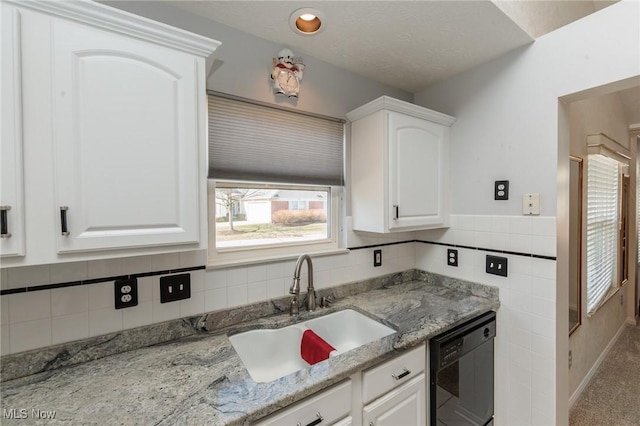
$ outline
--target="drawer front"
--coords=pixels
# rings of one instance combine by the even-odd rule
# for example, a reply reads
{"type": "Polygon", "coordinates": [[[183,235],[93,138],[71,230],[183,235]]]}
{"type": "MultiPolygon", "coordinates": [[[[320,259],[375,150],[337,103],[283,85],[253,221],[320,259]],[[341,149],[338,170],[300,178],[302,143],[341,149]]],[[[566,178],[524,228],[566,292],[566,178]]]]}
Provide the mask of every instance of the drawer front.
{"type": "Polygon", "coordinates": [[[424,344],[412,350],[385,363],[363,372],[363,402],[366,404],[396,387],[405,383],[425,370],[426,358],[426,353],[424,344]]]}
{"type": "Polygon", "coordinates": [[[288,408],[284,409],[257,423],[259,426],[283,426],[330,425],[338,421],[343,419],[350,414],[351,406],[351,380],[346,381],[327,390],[322,391],[318,394],[312,396],[288,408]]]}

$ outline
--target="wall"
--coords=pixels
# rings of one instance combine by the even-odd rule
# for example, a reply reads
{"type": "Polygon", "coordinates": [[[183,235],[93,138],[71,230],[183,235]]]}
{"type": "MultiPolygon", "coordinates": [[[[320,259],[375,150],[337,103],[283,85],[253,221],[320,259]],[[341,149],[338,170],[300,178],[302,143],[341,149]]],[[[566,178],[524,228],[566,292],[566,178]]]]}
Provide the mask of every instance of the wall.
{"type": "MultiPolygon", "coordinates": [[[[572,396],[586,379],[602,353],[625,322],[628,305],[633,303],[631,297],[625,297],[624,302],[620,304],[620,296],[624,295],[626,289],[610,299],[591,316],[587,316],[586,299],[586,262],[583,262],[581,270],[582,282],[581,292],[582,310],[580,327],[569,338],[569,346],[572,353],[572,365],[569,372],[569,391],[572,396]]],[[[622,103],[617,92],[607,95],[592,97],[584,100],[573,102],[569,105],[570,125],[571,155],[583,158],[585,165],[585,179],[583,187],[583,211],[586,212],[587,198],[586,194],[587,152],[587,135],[603,133],[615,140],[623,147],[630,149],[627,121],[622,103]]],[[[634,266],[637,238],[630,238],[630,264],[634,266]]],[[[582,259],[586,259],[586,218],[582,231],[582,259]]],[[[630,267],[629,283],[635,283],[635,268],[630,267]]],[[[635,194],[635,178],[630,178],[630,193],[635,194]]],[[[633,155],[630,163],[635,165],[635,155],[633,155]]],[[[636,222],[630,216],[630,222],[636,222]]],[[[636,153],[634,148],[631,152],[636,153]]]]}
{"type": "Polygon", "coordinates": [[[556,222],[554,217],[507,216],[503,215],[452,215],[450,229],[417,232],[417,239],[435,244],[419,244],[416,248],[416,264],[418,268],[498,287],[501,306],[497,313],[497,333],[495,343],[495,363],[496,367],[495,388],[495,425],[554,425],[554,373],[552,368],[555,358],[555,344],[556,222]],[[486,255],[507,257],[508,277],[490,275],[485,272],[486,255]],[[450,267],[446,261],[448,248],[458,249],[458,267],[450,267]]]}
{"type": "MultiPolygon", "coordinates": [[[[585,98],[584,90],[614,82],[621,82],[618,86],[602,89],[611,92],[634,85],[630,79],[640,74],[640,4],[632,1],[622,1],[537,39],[534,44],[443,82],[414,95],[415,103],[455,116],[457,120],[452,129],[451,156],[451,179],[452,213],[462,215],[505,217],[504,222],[521,214],[522,194],[539,192],[541,199],[541,216],[556,220],[557,261],[532,265],[531,274],[545,275],[549,264],[554,272],[543,281],[509,280],[500,285],[502,303],[499,313],[503,323],[514,325],[518,318],[524,319],[522,339],[517,341],[519,335],[503,329],[501,334],[510,340],[497,340],[496,364],[508,369],[510,383],[499,382],[496,411],[496,424],[568,424],[569,373],[567,360],[568,344],[568,287],[568,191],[569,119],[564,102],[585,98]],[[555,306],[555,310],[533,312],[534,307],[503,297],[503,288],[525,293],[529,290],[544,294],[555,306]],[[509,202],[493,201],[493,181],[510,179],[511,193],[509,202]],[[539,357],[536,341],[550,320],[553,328],[544,357],[539,357]],[[520,375],[520,383],[512,382],[515,374],[520,375]],[[546,320],[542,329],[538,321],[540,316],[546,320]]],[[[455,244],[475,247],[476,233],[454,234],[455,244]]],[[[514,244],[513,238],[498,237],[505,250],[514,244]]]]}
{"type": "MultiPolygon", "coordinates": [[[[269,78],[272,67],[272,58],[285,46],[279,45],[173,7],[162,1],[108,1],[104,3],[136,14],[218,40],[223,44],[216,50],[213,68],[208,77],[207,85],[208,89],[269,103],[276,103],[291,107],[290,100],[280,98],[274,99],[269,78]]],[[[302,51],[294,51],[295,54],[303,57],[306,66],[296,109],[346,119],[345,113],[365,103],[382,95],[388,95],[406,101],[412,101],[413,95],[407,92],[384,85],[354,74],[307,55],[302,51]]],[[[313,38],[309,38],[309,42],[313,43],[313,38]]]]}

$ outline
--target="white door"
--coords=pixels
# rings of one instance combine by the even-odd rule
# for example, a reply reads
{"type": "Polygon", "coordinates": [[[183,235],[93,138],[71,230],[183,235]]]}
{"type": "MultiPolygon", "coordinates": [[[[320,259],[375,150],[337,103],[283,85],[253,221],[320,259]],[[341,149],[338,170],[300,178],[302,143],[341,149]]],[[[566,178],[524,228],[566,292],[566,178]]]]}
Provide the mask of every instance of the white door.
{"type": "Polygon", "coordinates": [[[198,171],[198,125],[197,62],[193,56],[154,44],[66,21],[59,20],[53,23],[52,41],[54,64],[53,80],[56,213],[60,211],[57,233],[57,252],[193,243],[199,240],[198,171]]]}
{"type": "Polygon", "coordinates": [[[389,196],[391,208],[389,212],[389,229],[409,227],[437,225],[444,223],[445,214],[444,210],[448,153],[446,143],[447,128],[445,126],[395,112],[389,112],[389,196]]]}
{"type": "Polygon", "coordinates": [[[20,17],[17,10],[2,3],[2,26],[3,30],[1,50],[2,89],[1,112],[2,119],[0,149],[1,184],[0,193],[0,256],[4,257],[13,256],[21,256],[25,255],[24,226],[24,193],[23,170],[22,112],[22,88],[20,82],[21,67],[19,37],[15,37],[19,32],[20,17]]]}
{"type": "Polygon", "coordinates": [[[425,374],[420,374],[404,385],[391,391],[363,408],[363,425],[372,426],[423,426],[427,424],[426,415],[426,389],[425,374]]]}

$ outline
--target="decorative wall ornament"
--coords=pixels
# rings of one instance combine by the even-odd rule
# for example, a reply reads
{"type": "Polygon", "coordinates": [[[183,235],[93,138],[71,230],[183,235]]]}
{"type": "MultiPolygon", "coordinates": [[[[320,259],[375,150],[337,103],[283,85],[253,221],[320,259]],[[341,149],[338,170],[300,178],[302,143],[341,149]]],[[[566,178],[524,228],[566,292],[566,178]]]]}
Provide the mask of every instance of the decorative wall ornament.
{"type": "Polygon", "coordinates": [[[303,72],[305,67],[301,57],[295,57],[292,51],[288,48],[284,48],[278,52],[278,57],[273,59],[273,68],[271,75],[273,90],[274,94],[278,94],[287,96],[291,98],[298,98],[300,83],[303,77],[303,72]]]}

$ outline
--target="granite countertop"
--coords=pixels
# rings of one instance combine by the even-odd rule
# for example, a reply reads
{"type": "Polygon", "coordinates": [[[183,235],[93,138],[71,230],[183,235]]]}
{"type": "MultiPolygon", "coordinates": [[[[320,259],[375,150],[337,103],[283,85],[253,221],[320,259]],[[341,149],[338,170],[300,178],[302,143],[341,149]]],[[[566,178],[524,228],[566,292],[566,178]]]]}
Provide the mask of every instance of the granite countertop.
{"type": "Polygon", "coordinates": [[[339,298],[331,307],[293,317],[283,313],[255,319],[211,332],[202,332],[168,342],[125,352],[76,365],[43,372],[1,383],[3,424],[21,423],[124,424],[155,424],[159,425],[188,424],[247,424],[340,381],[361,370],[377,364],[458,324],[499,306],[496,289],[451,279],[436,279],[423,273],[421,279],[390,285],[339,298]],[[245,330],[259,328],[276,328],[347,308],[355,309],[396,329],[396,333],[334,357],[310,367],[268,383],[257,383],[252,380],[232,346],[227,336],[245,330]],[[37,419],[33,409],[45,412],[55,411],[55,419],[37,419]],[[27,420],[7,419],[6,412],[14,408],[17,418],[24,409],[27,420]]]}

